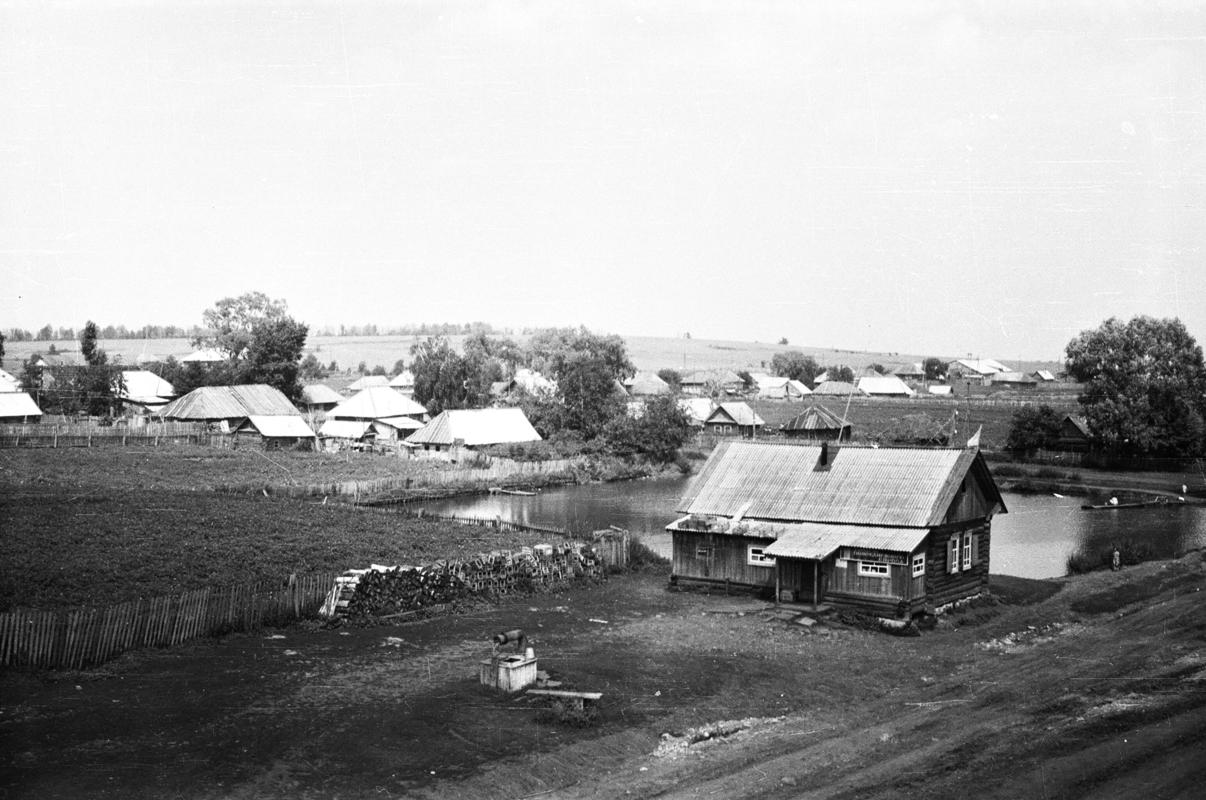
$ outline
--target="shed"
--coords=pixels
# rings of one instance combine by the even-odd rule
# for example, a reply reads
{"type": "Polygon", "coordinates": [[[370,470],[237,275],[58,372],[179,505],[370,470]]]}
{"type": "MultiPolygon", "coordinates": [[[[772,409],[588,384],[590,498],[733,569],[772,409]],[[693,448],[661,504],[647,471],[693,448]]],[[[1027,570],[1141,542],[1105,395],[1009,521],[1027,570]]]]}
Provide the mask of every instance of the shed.
{"type": "Polygon", "coordinates": [[[1035,379],[1038,383],[1054,382],[1058,379],[1056,377],[1051,371],[1041,369],[1030,373],[1031,377],[1035,379]]]}
{"type": "Polygon", "coordinates": [[[1020,372],[1007,371],[995,373],[988,378],[989,384],[994,386],[998,385],[1021,388],[1028,388],[1036,386],[1037,380],[1033,376],[1020,372]]]}
{"type": "Polygon", "coordinates": [[[906,448],[779,444],[732,441],[719,444],[688,488],[677,509],[683,516],[667,527],[673,538],[672,581],[717,582],[775,593],[776,598],[855,608],[882,614],[935,609],[985,591],[988,580],[992,516],[1007,511],[987,465],[977,448],[906,448]]]}
{"type": "Polygon", "coordinates": [[[1078,415],[1067,415],[1061,422],[1060,428],[1055,444],[1057,449],[1070,452],[1087,452],[1091,447],[1093,438],[1088,425],[1086,418],[1078,415]]]}
{"type": "Polygon", "coordinates": [[[750,437],[766,424],[764,420],[758,415],[745,402],[722,402],[712,412],[704,422],[705,431],[718,435],[726,436],[735,435],[750,437]]]}
{"type": "Polygon", "coordinates": [[[814,404],[784,425],[782,431],[787,438],[820,441],[849,441],[852,436],[852,426],[850,422],[841,418],[820,404],[814,404]]]}
{"type": "Polygon", "coordinates": [[[448,451],[458,445],[470,448],[501,444],[532,442],[542,440],[539,434],[533,427],[521,408],[486,408],[482,409],[448,410],[444,411],[406,439],[407,445],[426,451],[448,451]]]}
{"type": "Polygon", "coordinates": [[[345,399],[328,386],[321,384],[303,386],[299,405],[308,412],[329,411],[345,399]]]}
{"type": "Polygon", "coordinates": [[[0,393],[0,423],[21,423],[40,422],[43,412],[26,392],[15,391],[0,393]]]}
{"type": "Polygon", "coordinates": [[[237,436],[251,435],[258,436],[265,445],[271,447],[280,447],[296,445],[305,440],[313,440],[316,434],[300,416],[275,415],[271,416],[251,415],[232,430],[237,436]]]}
{"type": "Polygon", "coordinates": [[[893,375],[903,380],[913,380],[918,381],[924,379],[925,373],[922,364],[918,363],[911,363],[902,365],[893,371],[893,375]]]}

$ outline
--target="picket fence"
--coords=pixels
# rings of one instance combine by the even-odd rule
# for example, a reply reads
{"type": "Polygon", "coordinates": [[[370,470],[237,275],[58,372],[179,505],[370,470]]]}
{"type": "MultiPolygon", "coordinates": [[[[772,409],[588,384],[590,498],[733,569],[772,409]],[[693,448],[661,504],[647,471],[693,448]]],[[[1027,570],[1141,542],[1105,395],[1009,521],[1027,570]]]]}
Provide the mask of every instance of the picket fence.
{"type": "Polygon", "coordinates": [[[334,572],[291,577],[285,585],[253,584],[201,589],[176,595],[134,600],[102,608],[87,608],[68,611],[43,611],[17,610],[0,614],[0,665],[74,669],[99,665],[127,651],[147,647],[164,647],[203,637],[238,631],[255,631],[266,625],[284,624],[297,619],[315,617],[333,581],[334,572]]]}
{"type": "Polygon", "coordinates": [[[155,446],[173,444],[223,445],[229,437],[209,431],[204,424],[177,422],[160,422],[137,426],[102,426],[88,423],[42,424],[0,424],[0,448],[50,448],[128,446],[155,446]]]}

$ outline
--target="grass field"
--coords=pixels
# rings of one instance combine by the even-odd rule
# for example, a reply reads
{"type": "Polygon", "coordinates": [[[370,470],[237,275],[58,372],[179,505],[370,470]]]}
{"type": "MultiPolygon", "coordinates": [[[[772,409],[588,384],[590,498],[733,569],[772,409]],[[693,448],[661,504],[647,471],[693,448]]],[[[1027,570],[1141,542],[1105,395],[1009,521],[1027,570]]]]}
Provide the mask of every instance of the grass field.
{"type": "Polygon", "coordinates": [[[236,451],[181,446],[154,448],[0,450],[0,594],[0,611],[14,606],[49,608],[111,603],[217,585],[284,579],[292,572],[339,571],[372,563],[416,563],[548,540],[541,537],[404,518],[395,514],[311,501],[213,494],[207,490],[216,485],[321,482],[378,477],[440,467],[362,453],[352,457],[307,453],[236,451]]]}

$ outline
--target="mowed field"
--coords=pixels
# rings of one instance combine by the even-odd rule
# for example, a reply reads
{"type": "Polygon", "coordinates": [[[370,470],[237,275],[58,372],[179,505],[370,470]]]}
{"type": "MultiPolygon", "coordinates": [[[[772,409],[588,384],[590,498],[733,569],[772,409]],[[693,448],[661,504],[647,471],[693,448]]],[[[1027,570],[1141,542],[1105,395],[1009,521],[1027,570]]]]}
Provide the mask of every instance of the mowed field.
{"type": "MultiPolygon", "coordinates": [[[[719,368],[756,371],[769,369],[772,358],[777,352],[792,351],[811,356],[823,365],[846,365],[856,370],[874,363],[894,368],[906,363],[916,363],[931,355],[950,361],[966,354],[915,354],[887,352],[868,352],[843,349],[737,341],[625,335],[631,361],[639,370],[675,369],[681,371],[719,368]]],[[[311,336],[305,353],[313,353],[325,366],[336,360],[341,370],[354,370],[362,360],[369,369],[379,365],[390,371],[397,360],[411,361],[411,347],[425,336],[338,337],[330,336],[311,336]]],[[[100,345],[113,358],[120,357],[123,363],[135,365],[140,357],[166,358],[172,355],[178,359],[194,351],[189,339],[126,340],[101,340],[100,345]]],[[[7,342],[4,369],[17,373],[22,363],[34,352],[45,353],[52,342],[7,342]]],[[[1061,368],[1057,361],[1006,361],[1007,365],[1026,371],[1061,368]]],[[[53,342],[60,352],[78,351],[78,341],[53,342]]],[[[449,336],[449,341],[459,350],[465,336],[449,336]]],[[[510,338],[522,343],[531,337],[517,335],[510,338]]]]}
{"type": "Polygon", "coordinates": [[[151,448],[0,450],[0,597],[0,612],[16,606],[45,609],[101,605],[207,587],[263,581],[284,581],[291,573],[336,572],[372,564],[415,564],[548,541],[549,537],[413,519],[385,510],[360,509],[341,504],[266,496],[258,491],[233,496],[209,491],[220,485],[254,486],[374,478],[430,466],[362,453],[351,459],[321,454],[218,450],[198,445],[151,448]]]}

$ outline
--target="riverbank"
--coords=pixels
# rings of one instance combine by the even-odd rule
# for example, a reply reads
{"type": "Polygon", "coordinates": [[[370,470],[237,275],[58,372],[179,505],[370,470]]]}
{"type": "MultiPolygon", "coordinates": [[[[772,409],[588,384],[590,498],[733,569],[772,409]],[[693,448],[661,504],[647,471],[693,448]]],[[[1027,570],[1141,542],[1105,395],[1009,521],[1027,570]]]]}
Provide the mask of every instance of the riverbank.
{"type": "Polygon", "coordinates": [[[988,464],[1000,490],[1022,493],[1055,493],[1065,495],[1090,497],[1133,496],[1139,498],[1184,498],[1186,503],[1206,503],[1206,474],[1190,472],[1129,472],[1100,470],[1075,467],[1058,467],[992,458],[988,464]]]}
{"type": "Polygon", "coordinates": [[[47,675],[0,673],[2,793],[9,797],[78,797],[80,774],[89,776],[89,795],[100,798],[297,798],[385,796],[481,798],[539,796],[564,798],[659,797],[901,797],[1135,796],[1191,797],[1206,774],[1199,752],[1206,743],[1206,671],[1199,604],[1206,577],[1201,554],[1121,571],[1048,581],[992,580],[993,596],[942,619],[937,629],[908,640],[826,622],[807,624],[766,604],[742,598],[666,590],[665,575],[622,575],[600,586],[515,598],[468,614],[391,626],[333,631],[304,626],[128,655],[94,672],[47,675]],[[535,699],[494,693],[478,684],[475,671],[494,633],[523,628],[543,670],[569,688],[602,693],[596,718],[568,723],[535,699]]]}

